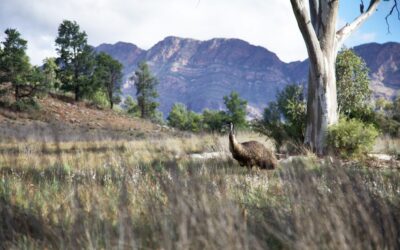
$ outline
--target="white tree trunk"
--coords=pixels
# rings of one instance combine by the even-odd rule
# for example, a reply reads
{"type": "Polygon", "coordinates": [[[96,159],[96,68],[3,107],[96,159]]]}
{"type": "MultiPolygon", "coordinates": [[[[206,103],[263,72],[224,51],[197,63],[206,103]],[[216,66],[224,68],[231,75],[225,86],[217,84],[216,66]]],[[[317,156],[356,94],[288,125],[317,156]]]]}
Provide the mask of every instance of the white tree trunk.
{"type": "Polygon", "coordinates": [[[310,61],[309,74],[309,81],[307,107],[307,123],[305,139],[305,144],[309,146],[313,151],[320,155],[325,154],[326,142],[326,135],[328,126],[338,122],[337,99],[335,69],[335,65],[338,46],[374,12],[380,0],[371,0],[367,11],[355,19],[351,24],[347,24],[340,30],[336,32],[336,21],[338,13],[339,0],[309,0],[307,7],[305,0],[290,0],[299,28],[305,41],[310,61]]]}
{"type": "Polygon", "coordinates": [[[337,123],[338,119],[336,86],[335,67],[334,69],[336,56],[329,55],[323,55],[324,63],[320,71],[314,68],[315,63],[310,61],[308,97],[307,106],[307,123],[305,139],[305,143],[314,151],[318,154],[323,154],[325,146],[326,133],[328,126],[337,123]]]}

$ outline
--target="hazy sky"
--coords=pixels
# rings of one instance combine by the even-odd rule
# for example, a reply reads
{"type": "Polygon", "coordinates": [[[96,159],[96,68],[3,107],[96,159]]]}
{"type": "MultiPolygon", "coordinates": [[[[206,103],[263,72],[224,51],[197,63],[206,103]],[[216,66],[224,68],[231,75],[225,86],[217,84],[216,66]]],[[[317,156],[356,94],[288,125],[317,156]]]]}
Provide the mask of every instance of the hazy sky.
{"type": "MultiPolygon", "coordinates": [[[[3,31],[7,28],[15,28],[19,30],[23,38],[28,40],[28,53],[33,64],[40,64],[45,57],[56,55],[54,44],[58,26],[64,19],[77,21],[81,28],[87,32],[90,44],[96,46],[102,43],[114,43],[118,41],[131,42],[144,49],[148,49],[163,38],[170,35],[204,40],[216,37],[233,38],[239,38],[256,45],[260,45],[276,53],[280,59],[287,62],[297,60],[304,60],[307,56],[304,43],[297,26],[290,4],[290,0],[65,0],[61,1],[53,0],[0,0],[0,40],[4,39],[3,31]]],[[[382,2],[377,13],[365,23],[363,27],[346,42],[347,47],[363,43],[372,42],[400,41],[400,22],[392,17],[391,34],[388,34],[384,17],[390,7],[388,2],[382,2]]],[[[359,0],[341,0],[339,26],[354,19],[359,13],[359,0]]]]}

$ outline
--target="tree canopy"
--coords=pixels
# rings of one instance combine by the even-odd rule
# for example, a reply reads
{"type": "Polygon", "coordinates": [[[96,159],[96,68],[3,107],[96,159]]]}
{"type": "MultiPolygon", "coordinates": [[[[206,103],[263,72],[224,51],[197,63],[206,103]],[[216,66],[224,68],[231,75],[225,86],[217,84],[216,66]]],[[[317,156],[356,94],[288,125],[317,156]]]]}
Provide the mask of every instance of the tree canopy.
{"type": "Polygon", "coordinates": [[[369,70],[362,58],[358,56],[350,49],[342,49],[337,58],[336,65],[337,90],[338,100],[338,109],[341,114],[350,118],[360,118],[370,106],[370,100],[372,92],[369,87],[370,80],[368,74],[369,70]]]}
{"type": "Polygon", "coordinates": [[[109,55],[105,53],[101,52],[96,57],[96,68],[94,74],[94,79],[106,93],[109,104],[112,110],[114,103],[118,101],[118,98],[121,91],[122,73],[122,68],[123,68],[122,64],[115,60],[109,55]]]}
{"type": "Polygon", "coordinates": [[[134,84],[136,88],[136,92],[137,100],[141,115],[141,118],[145,118],[148,119],[154,117],[156,114],[156,110],[159,105],[154,99],[158,97],[158,93],[156,87],[158,84],[158,80],[154,77],[150,71],[148,64],[145,62],[143,62],[138,65],[138,69],[135,71],[135,75],[130,79],[134,79],[134,84]]]}
{"type": "Polygon", "coordinates": [[[87,34],[83,31],[81,31],[79,25],[74,21],[64,20],[60,25],[58,29],[58,36],[55,41],[56,43],[56,50],[59,56],[57,59],[57,63],[60,69],[59,72],[59,77],[62,83],[61,88],[66,91],[73,91],[75,95],[75,100],[80,100],[85,94],[93,91],[91,77],[93,73],[94,61],[93,50],[87,43],[87,34]]]}
{"type": "Polygon", "coordinates": [[[247,126],[246,115],[247,101],[243,99],[241,99],[238,93],[234,91],[233,91],[229,94],[231,95],[225,96],[223,97],[224,103],[227,109],[226,116],[227,114],[227,119],[235,124],[235,126],[239,128],[243,128],[247,126]]]}
{"type": "Polygon", "coordinates": [[[30,68],[29,58],[26,54],[27,45],[27,41],[21,38],[20,33],[15,29],[5,29],[6,38],[2,43],[3,47],[0,56],[0,83],[4,83],[7,82],[11,83],[14,88],[14,95],[16,100],[17,100],[26,95],[22,93],[22,88],[27,85],[30,68]]]}

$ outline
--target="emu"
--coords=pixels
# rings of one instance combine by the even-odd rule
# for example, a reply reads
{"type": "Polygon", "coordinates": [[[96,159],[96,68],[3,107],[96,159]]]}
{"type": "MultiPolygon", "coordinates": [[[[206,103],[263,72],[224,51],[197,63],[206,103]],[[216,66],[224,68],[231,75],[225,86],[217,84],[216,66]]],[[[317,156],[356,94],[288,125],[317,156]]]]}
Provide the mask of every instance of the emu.
{"type": "Polygon", "coordinates": [[[250,141],[239,143],[236,139],[234,131],[234,127],[233,123],[230,123],[229,144],[229,149],[232,154],[233,158],[239,162],[240,166],[245,166],[249,168],[254,167],[252,166],[257,166],[262,169],[275,169],[277,166],[277,160],[274,154],[269,150],[262,144],[256,141],[250,141]]]}

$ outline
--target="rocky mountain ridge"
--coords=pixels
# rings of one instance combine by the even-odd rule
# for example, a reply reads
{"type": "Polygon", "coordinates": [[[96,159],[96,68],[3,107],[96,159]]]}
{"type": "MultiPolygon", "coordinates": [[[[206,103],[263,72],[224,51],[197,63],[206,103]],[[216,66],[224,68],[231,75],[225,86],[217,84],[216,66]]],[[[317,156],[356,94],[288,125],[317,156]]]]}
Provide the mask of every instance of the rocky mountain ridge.
{"type": "MultiPolygon", "coordinates": [[[[132,44],[120,42],[113,45],[109,44],[102,44],[95,49],[108,53],[124,65],[125,80],[129,79],[140,61],[147,61],[153,72],[159,80],[158,85],[160,108],[164,115],[168,114],[172,106],[176,102],[184,103],[191,110],[199,112],[206,108],[213,109],[220,109],[224,107],[222,97],[233,91],[239,92],[240,96],[248,101],[250,111],[255,115],[259,114],[266,105],[275,98],[276,92],[291,83],[300,83],[305,84],[308,71],[308,60],[286,63],[281,61],[276,54],[262,47],[252,45],[245,41],[238,39],[232,39],[216,38],[204,41],[170,36],[163,39],[148,50],[143,50],[132,44]]],[[[353,49],[363,58],[370,69],[371,83],[375,95],[393,99],[400,87],[400,43],[394,43],[378,44],[372,43],[358,46],[353,49]]],[[[123,90],[124,95],[135,95],[135,90],[132,83],[128,81],[123,90]]]]}

